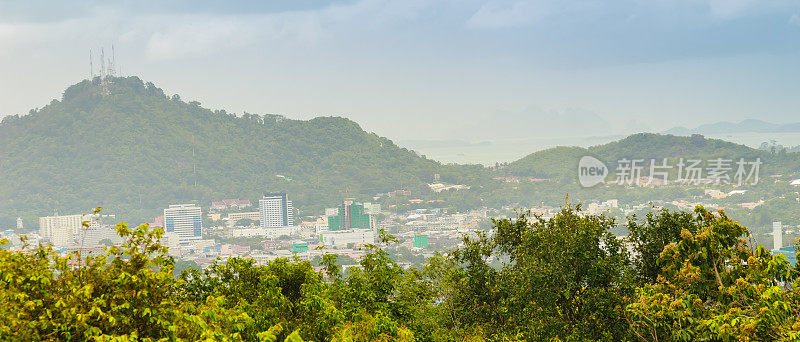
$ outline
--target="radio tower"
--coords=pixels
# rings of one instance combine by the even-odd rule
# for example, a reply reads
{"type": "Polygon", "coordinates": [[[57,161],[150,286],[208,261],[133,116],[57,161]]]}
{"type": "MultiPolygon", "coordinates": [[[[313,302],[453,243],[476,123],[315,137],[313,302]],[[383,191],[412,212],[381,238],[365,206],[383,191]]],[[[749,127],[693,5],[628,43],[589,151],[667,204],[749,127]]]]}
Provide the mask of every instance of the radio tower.
{"type": "Polygon", "coordinates": [[[93,62],[92,57],[92,52],[90,48],[89,54],[90,70],[90,80],[93,80],[94,78],[93,62]]]}
{"type": "Polygon", "coordinates": [[[100,74],[101,80],[102,95],[104,96],[109,94],[108,84],[110,76],[106,67],[106,61],[104,55],[104,51],[101,47],[101,70],[100,74]]]}
{"type": "Polygon", "coordinates": [[[109,61],[107,76],[114,77],[116,76],[116,72],[115,67],[116,63],[115,62],[115,52],[114,45],[112,45],[112,57],[109,61]]]}
{"type": "Polygon", "coordinates": [[[115,48],[112,44],[112,54],[111,58],[106,59],[104,50],[101,46],[100,53],[100,64],[98,74],[95,74],[92,50],[89,50],[90,80],[92,80],[96,77],[100,77],[101,89],[101,94],[104,96],[110,94],[109,86],[117,75],[115,55],[115,48]]]}
{"type": "Polygon", "coordinates": [[[104,50],[105,49],[101,48],[101,52],[100,58],[101,60],[100,73],[101,80],[105,78],[105,63],[104,50]]]}

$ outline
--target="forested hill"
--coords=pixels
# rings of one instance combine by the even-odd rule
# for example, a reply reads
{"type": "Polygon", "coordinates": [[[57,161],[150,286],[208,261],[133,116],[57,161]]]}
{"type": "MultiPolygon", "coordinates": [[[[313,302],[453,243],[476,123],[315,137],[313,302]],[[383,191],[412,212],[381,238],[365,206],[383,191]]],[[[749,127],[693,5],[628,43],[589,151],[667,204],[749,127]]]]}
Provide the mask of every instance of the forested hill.
{"type": "Polygon", "coordinates": [[[643,159],[647,162],[651,159],[661,160],[667,158],[673,161],[678,158],[692,158],[706,160],[717,158],[734,159],[745,158],[748,162],[760,158],[764,164],[761,170],[765,175],[800,172],[800,153],[772,153],[717,139],[708,139],[699,134],[688,137],[658,134],[642,133],[632,135],[621,140],[588,148],[574,147],[557,147],[533,153],[506,166],[502,172],[518,176],[552,178],[575,178],[578,161],[582,156],[591,155],[605,162],[609,168],[615,168],[617,161],[624,159],[643,159]]]}
{"type": "Polygon", "coordinates": [[[13,227],[12,220],[21,215],[31,227],[36,217],[58,210],[61,214],[86,212],[90,208],[100,205],[133,221],[150,219],[168,204],[194,202],[207,207],[212,200],[227,198],[257,199],[266,191],[288,191],[295,204],[309,214],[323,207],[336,205],[344,196],[364,197],[400,188],[423,193],[437,172],[446,182],[463,183],[487,177],[481,166],[442,165],[396,145],[390,140],[365,131],[355,122],[339,117],[321,117],[306,121],[291,120],[275,115],[234,115],[204,108],[197,102],[184,102],[177,95],[167,96],[161,89],[136,77],[114,78],[105,96],[99,78],[81,82],[68,88],[61,99],[23,116],[6,116],[0,124],[0,227],[13,227]]]}

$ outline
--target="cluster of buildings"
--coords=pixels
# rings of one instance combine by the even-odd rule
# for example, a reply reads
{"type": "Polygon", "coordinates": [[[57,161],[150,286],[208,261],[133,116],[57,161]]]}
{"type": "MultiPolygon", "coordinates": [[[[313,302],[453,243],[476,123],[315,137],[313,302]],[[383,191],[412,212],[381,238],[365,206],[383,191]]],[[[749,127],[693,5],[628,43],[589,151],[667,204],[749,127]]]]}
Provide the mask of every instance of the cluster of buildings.
{"type": "MultiPolygon", "coordinates": [[[[431,250],[452,248],[459,244],[464,233],[476,230],[480,221],[486,219],[486,211],[449,214],[442,209],[421,209],[400,213],[383,212],[380,204],[364,202],[351,198],[344,199],[338,206],[325,209],[324,214],[296,222],[297,216],[291,200],[285,192],[265,193],[255,206],[249,200],[229,199],[212,202],[206,211],[197,204],[175,204],[163,209],[163,215],[156,218],[149,226],[164,228],[162,243],[169,247],[170,254],[183,260],[194,260],[203,266],[218,258],[245,256],[264,262],[280,257],[296,255],[305,260],[330,252],[358,260],[365,252],[362,246],[375,243],[381,229],[390,231],[401,239],[401,246],[422,254],[431,250]]],[[[77,249],[97,249],[100,253],[104,245],[124,243],[114,227],[116,219],[111,215],[82,214],[39,217],[39,234],[30,234],[29,245],[49,244],[64,254],[77,249]]],[[[18,220],[18,231],[22,231],[22,221],[18,220]]]]}
{"type": "Polygon", "coordinates": [[[115,219],[114,215],[83,214],[69,215],[60,215],[56,212],[53,216],[39,217],[39,238],[48,241],[56,248],[87,247],[100,245],[104,242],[115,244],[121,243],[121,238],[116,232],[114,225],[103,223],[104,219],[115,219]]]}
{"type": "Polygon", "coordinates": [[[2,233],[2,237],[8,239],[11,244],[12,248],[21,248],[26,244],[30,246],[36,246],[42,243],[50,244],[57,251],[67,252],[80,249],[93,249],[102,250],[99,246],[123,243],[122,239],[116,232],[114,215],[85,214],[67,215],[61,215],[57,211],[51,216],[39,217],[39,230],[31,234],[24,234],[23,220],[19,217],[16,222],[16,230],[9,230],[2,233]],[[25,235],[27,240],[23,242],[20,236],[25,235]],[[115,224],[105,224],[104,220],[110,221],[115,224]]]}
{"type": "Polygon", "coordinates": [[[330,208],[326,209],[322,224],[315,224],[315,230],[319,235],[320,241],[323,245],[335,247],[344,246],[351,244],[363,244],[374,243],[377,232],[376,215],[381,213],[381,208],[379,204],[365,203],[359,203],[352,199],[345,199],[341,205],[335,208],[330,208]]]}
{"type": "MultiPolygon", "coordinates": [[[[171,254],[185,260],[193,260],[202,266],[212,262],[218,258],[249,257],[261,262],[296,255],[302,259],[311,260],[325,253],[334,253],[358,260],[365,252],[359,247],[376,242],[380,230],[386,230],[399,238],[400,243],[392,246],[408,249],[415,257],[429,256],[435,250],[450,250],[459,246],[463,237],[487,228],[489,217],[502,218],[514,216],[513,210],[521,208],[502,208],[496,211],[484,209],[452,214],[441,208],[414,209],[403,212],[383,211],[380,204],[363,202],[350,198],[345,199],[336,207],[328,208],[319,216],[299,218],[288,194],[284,192],[265,193],[255,204],[248,200],[228,199],[212,202],[206,211],[197,204],[170,204],[150,226],[165,228],[162,243],[168,246],[171,254]]],[[[104,245],[123,243],[112,224],[117,223],[113,215],[80,214],[76,215],[55,215],[40,217],[38,234],[29,234],[29,244],[49,243],[62,252],[67,252],[81,248],[100,248],[104,245]]],[[[604,214],[622,218],[642,210],[649,210],[656,204],[652,203],[621,205],[616,198],[585,203],[583,214],[604,214]]],[[[708,202],[744,194],[745,190],[729,191],[705,190],[702,196],[695,196],[693,200],[708,202]]],[[[782,231],[779,224],[773,232],[775,252],[785,254],[793,263],[795,258],[792,247],[784,247],[779,239],[783,234],[793,234],[793,231],[782,231]]],[[[541,207],[522,208],[545,218],[554,216],[560,208],[545,206],[543,202],[541,207]]],[[[713,204],[682,200],[659,204],[672,204],[681,209],[690,210],[697,204],[713,204]]],[[[376,195],[376,201],[381,197],[408,196],[407,190],[376,195]]],[[[451,190],[432,182],[432,189],[451,190]]],[[[17,231],[23,231],[21,218],[17,223],[17,231]]]]}
{"type": "Polygon", "coordinates": [[[373,243],[376,235],[376,215],[381,212],[380,204],[360,203],[353,199],[345,199],[339,207],[325,209],[325,214],[312,221],[301,222],[298,226],[294,221],[292,203],[284,192],[269,194],[259,201],[259,212],[230,212],[224,219],[220,213],[208,213],[212,220],[225,222],[220,233],[232,238],[244,237],[251,238],[260,237],[274,239],[284,237],[310,236],[317,238],[318,242],[330,247],[347,245],[352,243],[359,244],[373,243]]]}
{"type": "Polygon", "coordinates": [[[165,228],[163,241],[170,249],[171,254],[182,257],[206,259],[214,257],[227,257],[244,253],[252,257],[257,254],[261,260],[279,256],[284,250],[293,253],[307,252],[310,246],[322,245],[332,248],[344,248],[374,243],[377,232],[376,216],[382,211],[379,204],[361,203],[353,199],[347,199],[338,207],[326,209],[325,214],[315,220],[296,224],[293,204],[286,192],[266,193],[258,202],[256,211],[240,211],[252,207],[251,202],[236,199],[232,199],[213,202],[207,214],[209,220],[217,224],[210,227],[203,227],[203,212],[200,206],[193,204],[170,205],[151,225],[165,228]],[[250,241],[280,241],[279,245],[269,244],[255,251],[240,245],[217,242],[226,240],[237,241],[236,238],[246,238],[250,241]]]}
{"type": "Polygon", "coordinates": [[[214,202],[216,209],[208,211],[207,216],[215,224],[204,229],[201,208],[196,205],[173,205],[164,210],[164,218],[157,218],[155,225],[164,224],[166,242],[172,255],[185,260],[192,260],[203,266],[218,258],[224,260],[231,257],[248,257],[260,262],[266,262],[275,258],[296,256],[309,260],[327,252],[316,247],[324,246],[326,250],[335,249],[338,253],[354,258],[360,258],[364,252],[358,248],[375,242],[376,232],[376,216],[382,211],[379,204],[359,203],[354,199],[345,199],[339,207],[326,209],[325,214],[313,220],[295,223],[295,214],[292,202],[285,192],[265,194],[258,202],[257,211],[245,212],[231,210],[250,207],[241,200],[229,200],[214,202]],[[229,203],[238,203],[238,208],[231,208],[229,203]]]}
{"type": "Polygon", "coordinates": [[[382,228],[400,238],[400,243],[392,247],[406,248],[419,258],[429,255],[434,250],[446,250],[454,248],[462,242],[463,235],[472,233],[479,228],[479,224],[488,221],[486,210],[449,214],[444,209],[419,209],[401,213],[384,212],[379,204],[360,202],[352,198],[345,199],[338,206],[326,209],[323,215],[305,218],[300,222],[288,221],[293,215],[282,216],[290,201],[281,194],[272,194],[259,201],[259,212],[209,212],[207,217],[217,224],[207,230],[209,237],[214,236],[219,243],[214,244],[207,239],[169,249],[171,253],[184,259],[193,260],[202,265],[216,258],[224,259],[235,256],[252,258],[258,262],[266,262],[275,258],[296,256],[305,260],[311,260],[327,253],[331,253],[357,260],[366,252],[364,245],[376,243],[379,232],[382,228]]]}
{"type": "MultiPolygon", "coordinates": [[[[258,211],[252,212],[234,212],[229,214],[228,221],[234,224],[238,221],[246,219],[252,222],[261,222],[259,227],[251,226],[234,231],[234,237],[268,237],[273,238],[285,235],[290,235],[298,229],[294,224],[294,212],[292,203],[285,192],[266,193],[259,201],[258,211]]],[[[158,217],[151,226],[159,226],[164,228],[164,243],[172,249],[186,249],[193,250],[199,245],[214,245],[213,240],[203,238],[203,213],[201,207],[195,204],[171,205],[163,211],[163,217],[158,217]]],[[[250,201],[244,201],[236,199],[212,202],[211,211],[235,209],[243,209],[251,207],[250,201]]],[[[219,214],[210,212],[209,218],[220,220],[219,214]]]]}

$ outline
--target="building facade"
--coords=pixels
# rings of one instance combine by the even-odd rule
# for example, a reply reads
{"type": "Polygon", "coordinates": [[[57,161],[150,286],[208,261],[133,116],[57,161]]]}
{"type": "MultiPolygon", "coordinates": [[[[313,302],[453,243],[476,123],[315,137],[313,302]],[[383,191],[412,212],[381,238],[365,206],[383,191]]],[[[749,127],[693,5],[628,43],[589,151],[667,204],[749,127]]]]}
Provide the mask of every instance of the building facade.
{"type": "Polygon", "coordinates": [[[39,233],[42,238],[50,241],[51,244],[56,247],[67,247],[74,244],[81,231],[83,221],[92,221],[92,215],[81,214],[73,215],[57,215],[39,218],[39,233]]]}
{"type": "Polygon", "coordinates": [[[84,246],[94,246],[101,245],[105,239],[116,245],[120,244],[124,241],[117,233],[115,227],[111,225],[101,224],[97,224],[81,230],[77,240],[84,246]]]}
{"type": "Polygon", "coordinates": [[[243,212],[239,213],[229,213],[227,217],[229,221],[233,221],[234,222],[238,221],[242,219],[249,219],[255,221],[260,221],[261,219],[261,213],[259,212],[243,212]]]}
{"type": "Polygon", "coordinates": [[[417,248],[424,248],[428,247],[429,236],[427,235],[414,235],[414,247],[417,248]]]}
{"type": "Polygon", "coordinates": [[[372,230],[362,229],[357,229],[353,230],[326,231],[320,234],[320,241],[323,245],[332,247],[341,248],[346,247],[350,244],[359,245],[375,243],[375,235],[372,230]]]}
{"type": "Polygon", "coordinates": [[[776,251],[782,248],[783,246],[782,236],[783,234],[782,226],[782,222],[778,221],[774,221],[776,222],[773,222],[773,250],[776,251]]]}
{"type": "Polygon", "coordinates": [[[251,203],[249,200],[231,199],[225,199],[221,201],[213,201],[210,210],[219,210],[236,209],[240,210],[246,208],[251,207],[251,203]]]}
{"type": "Polygon", "coordinates": [[[170,241],[171,244],[178,243],[183,243],[200,240],[202,236],[202,211],[199,206],[192,204],[183,204],[181,205],[170,205],[168,209],[164,209],[164,228],[166,233],[177,238],[177,241],[170,241]]]}
{"type": "Polygon", "coordinates": [[[292,203],[285,192],[281,192],[279,193],[267,193],[259,202],[259,218],[262,228],[276,228],[294,226],[293,211],[292,203]]]}
{"type": "MultiPolygon", "coordinates": [[[[328,231],[335,231],[357,229],[364,229],[371,230],[373,226],[371,216],[365,208],[365,204],[358,203],[353,199],[345,199],[342,205],[337,208],[327,209],[326,212],[328,220],[328,231]]],[[[372,208],[370,205],[368,208],[372,208]]]]}

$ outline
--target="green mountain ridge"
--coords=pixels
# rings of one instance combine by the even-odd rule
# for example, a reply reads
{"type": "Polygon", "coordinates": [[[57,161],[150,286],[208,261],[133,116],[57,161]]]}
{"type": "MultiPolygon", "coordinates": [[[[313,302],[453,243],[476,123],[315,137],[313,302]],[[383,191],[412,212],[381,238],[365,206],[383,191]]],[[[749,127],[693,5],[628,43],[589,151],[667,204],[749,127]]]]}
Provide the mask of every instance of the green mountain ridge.
{"type": "MultiPolygon", "coordinates": [[[[97,206],[135,224],[149,221],[169,204],[195,203],[207,208],[211,201],[229,198],[256,200],[265,192],[286,191],[302,215],[314,215],[350,196],[369,201],[376,194],[402,189],[411,191],[412,196],[460,210],[482,207],[498,208],[505,205],[562,204],[566,194],[579,201],[620,197],[622,189],[607,188],[581,189],[577,184],[577,162],[583,155],[592,155],[603,161],[612,170],[619,159],[716,158],[763,160],[762,176],[797,173],[800,169],[800,153],[774,153],[697,135],[689,137],[655,134],[636,134],[611,143],[590,147],[558,147],[536,152],[493,171],[478,165],[443,164],[396,145],[391,140],[365,131],[355,122],[342,117],[320,117],[309,120],[292,120],[278,115],[230,114],[222,110],[212,111],[195,102],[183,102],[178,95],[168,96],[159,88],[136,77],[113,78],[105,94],[99,78],[85,80],[66,89],[62,98],[26,115],[4,117],[0,126],[0,229],[13,228],[16,217],[23,217],[27,230],[35,228],[39,216],[50,215],[55,210],[62,214],[84,213],[97,206]],[[427,186],[437,173],[445,183],[470,185],[471,189],[433,193],[427,186]],[[550,179],[554,181],[520,186],[491,178],[508,175],[550,179]]],[[[686,191],[641,189],[631,193],[630,199],[643,200],[684,196],[686,191]]]]}
{"type": "Polygon", "coordinates": [[[735,161],[743,158],[747,161],[753,161],[759,158],[763,163],[761,170],[764,175],[771,175],[800,172],[800,153],[773,153],[718,139],[709,139],[697,134],[689,137],[647,133],[639,133],[614,142],[587,148],[562,146],[535,152],[508,165],[502,170],[507,174],[518,176],[568,179],[576,177],[578,162],[581,157],[588,155],[598,158],[613,170],[616,166],[617,161],[625,159],[642,159],[647,163],[654,158],[658,163],[666,157],[672,165],[679,158],[708,160],[718,158],[730,159],[735,161]]]}
{"type": "Polygon", "coordinates": [[[99,205],[134,222],[147,222],[169,204],[194,202],[206,207],[214,200],[226,198],[258,199],[263,192],[286,190],[302,214],[313,214],[327,206],[334,206],[345,196],[359,197],[399,189],[406,189],[418,194],[428,191],[426,184],[438,173],[443,180],[459,183],[486,177],[481,166],[446,165],[420,157],[414,152],[397,146],[390,140],[365,131],[355,122],[341,117],[319,117],[308,121],[290,120],[278,115],[235,115],[203,108],[198,102],[184,102],[176,95],[169,97],[160,89],[135,77],[114,78],[105,97],[99,78],[83,81],[68,88],[61,99],[23,116],[6,116],[0,125],[0,226],[13,227],[12,220],[21,215],[30,227],[37,217],[54,213],[81,213],[99,205]],[[276,176],[290,177],[291,181],[276,176]]]}

